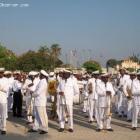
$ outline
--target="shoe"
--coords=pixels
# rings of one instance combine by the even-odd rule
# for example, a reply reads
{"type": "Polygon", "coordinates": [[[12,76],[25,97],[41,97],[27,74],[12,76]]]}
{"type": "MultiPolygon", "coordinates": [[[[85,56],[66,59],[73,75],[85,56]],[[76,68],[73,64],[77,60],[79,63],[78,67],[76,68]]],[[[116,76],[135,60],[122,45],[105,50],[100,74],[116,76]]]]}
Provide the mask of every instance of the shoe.
{"type": "Polygon", "coordinates": [[[66,124],[68,124],[68,121],[65,121],[66,124]]]}
{"type": "Polygon", "coordinates": [[[117,110],[115,113],[116,114],[118,114],[117,110]]]}
{"type": "Polygon", "coordinates": [[[13,117],[17,117],[17,114],[13,114],[13,117]]]}
{"type": "Polygon", "coordinates": [[[102,130],[98,128],[98,129],[95,130],[98,132],[100,132],[102,130]]]}
{"type": "Polygon", "coordinates": [[[88,118],[90,116],[86,115],[85,118],[88,118]]]}
{"type": "Polygon", "coordinates": [[[120,118],[122,118],[122,115],[117,116],[120,118]]]}
{"type": "Polygon", "coordinates": [[[29,125],[33,123],[34,122],[28,122],[25,124],[29,125]]]}
{"type": "Polygon", "coordinates": [[[94,122],[92,121],[88,121],[89,124],[90,122],[90,124],[94,122]]]}
{"type": "Polygon", "coordinates": [[[132,127],[132,130],[136,130],[136,127],[132,127]]]}
{"type": "Polygon", "coordinates": [[[30,133],[39,132],[37,130],[31,129],[27,131],[30,133]]]}
{"type": "Polygon", "coordinates": [[[49,132],[44,131],[40,131],[39,135],[40,134],[47,134],[49,132]]]}
{"type": "Polygon", "coordinates": [[[73,129],[68,129],[68,131],[72,133],[73,131],[73,129]]]}
{"type": "Polygon", "coordinates": [[[2,136],[3,135],[6,135],[6,131],[1,131],[2,136]]]}
{"type": "Polygon", "coordinates": [[[113,132],[114,131],[111,127],[110,129],[107,129],[107,131],[113,132]]]}
{"type": "Polygon", "coordinates": [[[25,117],[21,115],[17,115],[18,118],[23,118],[25,117]]]}
{"type": "Polygon", "coordinates": [[[127,122],[132,122],[132,120],[127,120],[127,122]]]}
{"type": "Polygon", "coordinates": [[[122,116],[126,118],[127,116],[128,115],[124,115],[122,116]]]}
{"type": "Polygon", "coordinates": [[[64,128],[60,128],[59,131],[59,132],[63,132],[64,130],[64,128]]]}

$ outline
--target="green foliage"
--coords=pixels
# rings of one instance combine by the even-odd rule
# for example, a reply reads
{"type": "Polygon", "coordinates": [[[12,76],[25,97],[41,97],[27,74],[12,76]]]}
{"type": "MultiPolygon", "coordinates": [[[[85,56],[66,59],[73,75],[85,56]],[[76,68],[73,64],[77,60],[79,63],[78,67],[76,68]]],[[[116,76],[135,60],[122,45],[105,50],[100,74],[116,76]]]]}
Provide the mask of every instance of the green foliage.
{"type": "Polygon", "coordinates": [[[16,64],[17,58],[15,54],[10,50],[9,50],[1,44],[0,45],[0,67],[4,67],[8,70],[15,70],[16,68],[16,64]]]}
{"type": "Polygon", "coordinates": [[[31,51],[31,50],[17,57],[12,51],[7,49],[7,48],[0,44],[0,67],[5,67],[5,69],[12,70],[16,70],[16,69],[25,71],[26,72],[33,70],[39,70],[43,69],[47,70],[51,70],[58,66],[62,65],[63,63],[59,58],[59,57],[61,53],[61,49],[58,44],[54,44],[49,48],[45,45],[46,46],[41,46],[38,51],[31,51]]]}
{"type": "Polygon", "coordinates": [[[115,67],[119,62],[115,59],[109,59],[106,64],[106,67],[116,68],[115,67]]]}
{"type": "Polygon", "coordinates": [[[92,72],[98,70],[101,72],[101,67],[99,63],[93,60],[92,60],[85,62],[83,65],[83,66],[87,71],[88,72],[92,72]]]}
{"type": "Polygon", "coordinates": [[[45,45],[46,46],[41,46],[39,50],[38,51],[40,55],[44,55],[45,58],[48,59],[48,63],[49,67],[50,70],[54,70],[55,67],[62,65],[62,62],[59,58],[59,57],[61,53],[61,49],[58,44],[54,44],[49,48],[45,45]]]}

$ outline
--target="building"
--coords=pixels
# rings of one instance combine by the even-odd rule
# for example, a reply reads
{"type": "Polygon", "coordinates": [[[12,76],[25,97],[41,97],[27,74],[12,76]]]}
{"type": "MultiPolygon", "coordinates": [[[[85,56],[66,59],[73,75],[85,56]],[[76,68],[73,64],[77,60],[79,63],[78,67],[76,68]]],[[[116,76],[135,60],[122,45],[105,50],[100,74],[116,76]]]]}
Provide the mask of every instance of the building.
{"type": "Polygon", "coordinates": [[[132,69],[136,70],[140,69],[140,64],[136,62],[132,61],[134,60],[128,59],[124,59],[126,60],[123,60],[119,66],[117,64],[117,68],[119,68],[132,69]]]}

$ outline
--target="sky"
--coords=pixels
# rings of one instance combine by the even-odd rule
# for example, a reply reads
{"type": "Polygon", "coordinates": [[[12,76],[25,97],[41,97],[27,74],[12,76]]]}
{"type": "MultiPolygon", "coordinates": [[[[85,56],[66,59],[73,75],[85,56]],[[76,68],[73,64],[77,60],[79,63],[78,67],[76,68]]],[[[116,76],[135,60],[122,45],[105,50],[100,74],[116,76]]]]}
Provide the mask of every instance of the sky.
{"type": "Polygon", "coordinates": [[[0,42],[13,51],[18,54],[21,54],[29,50],[37,50],[40,46],[48,44],[48,47],[55,43],[59,44],[62,49],[62,58],[64,62],[69,61],[69,57],[67,57],[72,50],[76,50],[77,60],[80,63],[90,58],[98,61],[103,64],[110,58],[121,59],[126,58],[134,53],[139,55],[140,51],[140,0],[0,0],[0,42]],[[9,7],[7,7],[3,4],[11,4],[9,7]],[[12,4],[18,4],[14,7],[12,4]]]}

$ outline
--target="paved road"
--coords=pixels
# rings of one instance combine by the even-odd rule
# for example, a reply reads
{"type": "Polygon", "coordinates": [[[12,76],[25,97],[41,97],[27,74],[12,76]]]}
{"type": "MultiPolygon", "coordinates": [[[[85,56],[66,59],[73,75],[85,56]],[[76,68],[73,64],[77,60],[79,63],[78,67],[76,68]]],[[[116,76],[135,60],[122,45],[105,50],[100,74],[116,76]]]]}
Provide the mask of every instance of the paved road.
{"type": "Polygon", "coordinates": [[[101,132],[97,132],[95,131],[96,127],[96,123],[90,124],[88,124],[87,120],[88,119],[84,117],[79,110],[79,107],[76,106],[74,110],[74,133],[70,133],[66,130],[62,133],[58,132],[58,126],[57,122],[53,121],[49,121],[49,133],[44,135],[41,135],[37,133],[32,134],[28,133],[27,134],[28,127],[25,122],[25,120],[11,117],[11,114],[10,116],[7,123],[8,130],[6,136],[1,136],[0,134],[0,140],[44,140],[140,140],[140,128],[139,128],[135,131],[133,131],[129,128],[131,128],[131,123],[128,123],[124,120],[126,119],[121,119],[121,120],[116,117],[113,117],[112,122],[112,127],[114,130],[114,132],[107,132],[105,131],[101,132]]]}

